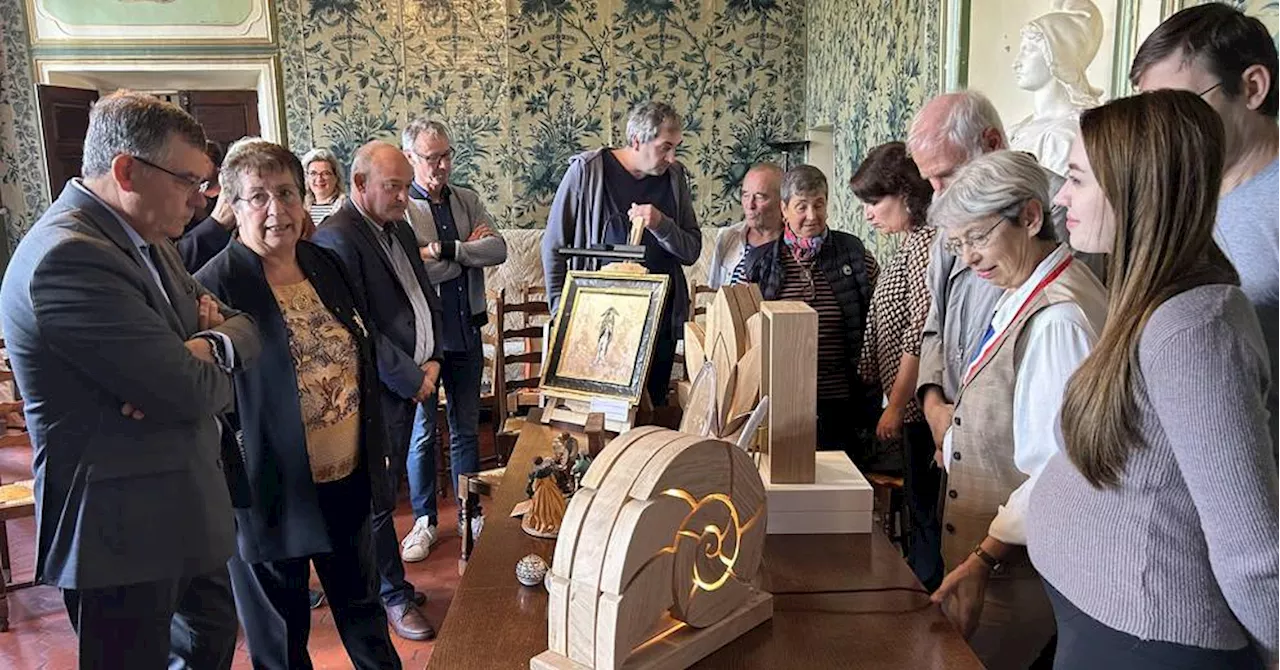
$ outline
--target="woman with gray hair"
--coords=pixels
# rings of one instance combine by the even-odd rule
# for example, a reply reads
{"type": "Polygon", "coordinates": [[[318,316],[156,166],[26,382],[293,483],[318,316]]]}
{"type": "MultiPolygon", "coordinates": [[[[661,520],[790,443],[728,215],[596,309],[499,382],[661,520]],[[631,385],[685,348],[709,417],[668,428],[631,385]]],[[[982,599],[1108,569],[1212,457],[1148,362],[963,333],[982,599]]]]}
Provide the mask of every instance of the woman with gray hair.
{"type": "Polygon", "coordinates": [[[329,600],[335,624],[355,669],[400,668],[376,585],[370,514],[395,506],[386,475],[386,448],[373,332],[367,330],[367,309],[336,255],[303,239],[308,220],[302,203],[303,173],[301,162],[283,146],[257,138],[245,138],[232,146],[220,171],[221,186],[235,208],[240,235],[201,269],[196,278],[220,299],[252,316],[260,330],[262,351],[256,364],[234,375],[237,406],[234,417],[250,483],[252,506],[236,510],[238,553],[228,565],[254,668],[310,668],[307,647],[311,618],[308,599],[309,563],[313,563],[329,600]]]}
{"type": "Polygon", "coordinates": [[[1075,260],[1069,247],[1056,241],[1050,221],[1048,178],[1032,156],[1020,152],[998,151],[977,158],[960,169],[949,187],[933,201],[928,217],[945,237],[946,250],[988,282],[1004,290],[981,343],[965,371],[955,403],[952,424],[935,456],[948,473],[943,512],[942,554],[947,574],[933,596],[988,668],[1028,668],[1051,639],[1055,630],[1052,610],[1039,576],[1027,557],[1025,521],[1031,490],[1041,471],[1058,450],[1054,429],[1068,379],[1096,343],[1107,311],[1105,291],[1090,269],[1075,260]]]}
{"type": "Polygon", "coordinates": [[[345,196],[342,184],[342,173],[338,159],[328,148],[314,148],[302,157],[306,188],[305,206],[315,226],[322,224],[324,219],[342,206],[345,196]]]}

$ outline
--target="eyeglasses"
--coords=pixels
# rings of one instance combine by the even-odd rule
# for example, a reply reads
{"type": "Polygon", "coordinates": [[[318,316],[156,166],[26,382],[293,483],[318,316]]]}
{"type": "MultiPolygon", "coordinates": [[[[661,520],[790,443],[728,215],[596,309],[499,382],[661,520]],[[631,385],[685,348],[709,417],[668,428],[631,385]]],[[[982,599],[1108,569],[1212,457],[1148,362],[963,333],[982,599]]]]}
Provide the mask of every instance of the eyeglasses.
{"type": "Polygon", "coordinates": [[[208,197],[216,194],[217,181],[207,179],[203,180],[189,174],[181,174],[158,165],[139,156],[132,156],[133,159],[147,166],[160,171],[172,177],[184,186],[188,196],[197,192],[208,197]]]}
{"type": "Polygon", "coordinates": [[[413,155],[418,159],[430,164],[451,160],[453,155],[453,150],[451,146],[443,152],[436,154],[429,154],[425,155],[419,153],[415,150],[412,151],[413,155]]]}
{"type": "Polygon", "coordinates": [[[1223,85],[1223,82],[1219,81],[1219,82],[1208,88],[1204,90],[1196,94],[1203,98],[1204,96],[1223,85]]]}
{"type": "Polygon", "coordinates": [[[981,233],[967,235],[962,239],[958,240],[952,239],[948,239],[944,244],[944,250],[949,254],[957,257],[961,255],[966,247],[976,250],[980,250],[984,249],[988,246],[997,227],[1007,219],[1001,216],[994,224],[981,233]]]}
{"type": "Polygon", "coordinates": [[[272,199],[284,206],[291,206],[301,202],[301,196],[298,190],[291,188],[285,187],[273,194],[266,191],[258,191],[247,197],[236,197],[236,202],[247,202],[252,209],[257,210],[261,210],[266,209],[272,199]]]}
{"type": "Polygon", "coordinates": [[[311,178],[331,178],[336,176],[332,171],[317,172],[307,171],[307,176],[311,178]]]}

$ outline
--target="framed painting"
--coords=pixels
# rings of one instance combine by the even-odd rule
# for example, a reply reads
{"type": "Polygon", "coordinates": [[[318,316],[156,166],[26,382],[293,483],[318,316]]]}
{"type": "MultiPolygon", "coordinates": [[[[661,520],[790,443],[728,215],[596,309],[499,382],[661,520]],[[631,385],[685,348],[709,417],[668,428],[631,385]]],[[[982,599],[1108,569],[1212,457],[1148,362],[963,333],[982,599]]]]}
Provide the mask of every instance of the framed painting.
{"type": "Polygon", "coordinates": [[[275,42],[274,0],[90,0],[25,0],[32,45],[139,45],[182,44],[270,45],[275,42]]]}
{"type": "Polygon", "coordinates": [[[569,272],[560,308],[552,328],[550,346],[543,377],[543,390],[550,395],[585,400],[604,398],[639,404],[652,359],[657,330],[668,291],[668,276],[609,272],[569,272]]]}

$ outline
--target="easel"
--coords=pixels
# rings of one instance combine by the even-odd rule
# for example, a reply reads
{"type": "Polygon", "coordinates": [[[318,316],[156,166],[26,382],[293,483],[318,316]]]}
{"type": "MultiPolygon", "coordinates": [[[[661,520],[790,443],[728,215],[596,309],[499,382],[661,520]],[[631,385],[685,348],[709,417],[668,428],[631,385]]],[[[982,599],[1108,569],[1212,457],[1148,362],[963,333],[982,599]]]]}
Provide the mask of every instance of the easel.
{"type": "MultiPolygon", "coordinates": [[[[555,251],[568,258],[584,258],[611,261],[600,270],[612,272],[645,275],[649,271],[637,262],[644,259],[644,246],[640,243],[645,227],[643,218],[635,218],[631,222],[627,245],[602,244],[586,249],[563,247],[555,251]]],[[[593,409],[590,401],[579,398],[560,396],[543,390],[541,423],[548,426],[552,421],[586,427],[590,415],[599,413],[599,409],[593,409]]],[[[609,433],[620,434],[634,427],[638,410],[650,403],[647,391],[640,398],[640,403],[629,407],[625,419],[604,417],[603,429],[609,433]]]]}

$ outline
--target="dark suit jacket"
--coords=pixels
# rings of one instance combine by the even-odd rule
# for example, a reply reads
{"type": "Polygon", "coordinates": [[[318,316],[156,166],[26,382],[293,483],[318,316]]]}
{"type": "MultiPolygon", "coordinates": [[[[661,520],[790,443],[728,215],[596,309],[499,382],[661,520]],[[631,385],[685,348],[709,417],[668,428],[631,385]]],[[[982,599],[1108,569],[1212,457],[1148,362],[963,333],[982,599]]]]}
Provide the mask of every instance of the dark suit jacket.
{"type": "MultiPolygon", "coordinates": [[[[197,329],[197,301],[206,291],[186,272],[172,244],[157,245],[161,267],[169,279],[165,298],[121,224],[106,207],[70,184],[17,246],[0,289],[3,327],[17,382],[26,400],[25,410],[33,444],[38,537],[37,574],[44,582],[63,588],[86,589],[168,579],[210,571],[224,565],[234,549],[234,522],[214,417],[233,407],[232,378],[219,367],[194,358],[183,344],[197,329]],[[120,407],[128,401],[146,414],[142,421],[121,416],[120,407]]],[[[241,366],[257,357],[259,336],[251,318],[223,307],[226,322],[216,329],[230,337],[241,366]]]]}
{"type": "MultiPolygon", "coordinates": [[[[239,551],[245,562],[256,563],[303,557],[332,551],[311,473],[296,374],[286,324],[263,271],[260,257],[238,241],[233,241],[197,272],[196,279],[229,305],[252,316],[261,330],[262,352],[254,366],[235,374],[237,410],[233,423],[239,428],[252,492],[252,506],[237,511],[239,551]]],[[[394,506],[387,486],[385,436],[379,406],[380,386],[377,373],[372,332],[367,332],[363,298],[352,292],[339,259],[332,252],[304,241],[297,244],[297,261],[326,308],[354,337],[359,361],[361,457],[356,492],[348,504],[368,510],[371,499],[379,510],[394,506]]]]}
{"type": "Polygon", "coordinates": [[[194,274],[227,245],[232,238],[232,233],[221,226],[211,215],[194,225],[189,225],[176,243],[184,265],[189,272],[194,274]]]}
{"type": "MultiPolygon", "coordinates": [[[[364,298],[377,333],[376,347],[379,376],[390,393],[402,399],[412,399],[421,388],[425,372],[413,360],[415,344],[415,320],[411,304],[388,258],[374,232],[349,197],[342,207],[329,216],[311,238],[314,243],[332,250],[342,259],[356,293],[364,298]]],[[[441,303],[418,254],[414,233],[407,222],[395,223],[395,236],[409,258],[420,288],[424,292],[431,310],[435,349],[429,356],[434,360],[439,360],[442,341],[442,310],[441,303]]]]}

